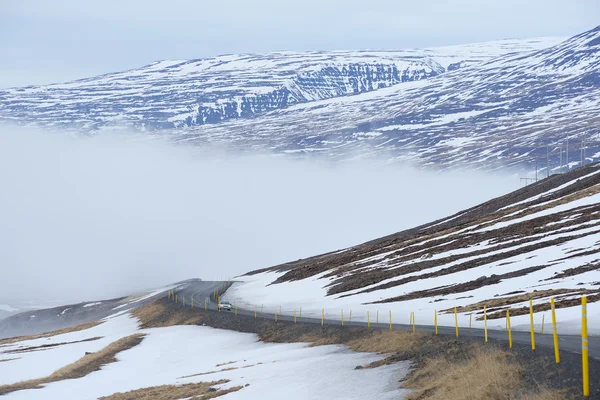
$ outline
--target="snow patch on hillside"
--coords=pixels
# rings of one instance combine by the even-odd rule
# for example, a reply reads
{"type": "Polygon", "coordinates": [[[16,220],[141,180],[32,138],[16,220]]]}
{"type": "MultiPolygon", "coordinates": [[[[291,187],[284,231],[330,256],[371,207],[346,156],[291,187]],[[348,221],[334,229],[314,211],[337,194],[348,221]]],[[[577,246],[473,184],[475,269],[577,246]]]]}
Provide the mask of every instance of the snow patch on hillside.
{"type": "Polygon", "coordinates": [[[381,359],[384,355],[351,352],[344,345],[333,345],[309,347],[308,343],[276,344],[259,342],[256,335],[215,329],[201,326],[179,326],[138,330],[137,321],[125,314],[105,319],[105,322],[91,329],[38,340],[20,342],[1,348],[0,353],[26,346],[66,342],[104,336],[98,340],[63,345],[43,351],[36,351],[19,354],[21,358],[0,363],[0,384],[12,383],[23,380],[45,376],[83,356],[86,351],[97,351],[119,338],[136,333],[147,334],[141,344],[117,354],[117,362],[105,365],[102,369],[81,378],[55,382],[34,390],[17,391],[6,395],[7,399],[69,398],[90,399],[147,387],[213,381],[226,379],[231,382],[217,386],[223,388],[248,385],[237,392],[226,395],[228,399],[247,399],[251,398],[300,400],[307,399],[340,400],[374,398],[386,400],[402,398],[409,390],[399,389],[399,382],[409,371],[407,362],[396,363],[375,368],[355,370],[355,366],[362,366],[381,359]],[[208,375],[189,376],[204,373],[208,375]]]}

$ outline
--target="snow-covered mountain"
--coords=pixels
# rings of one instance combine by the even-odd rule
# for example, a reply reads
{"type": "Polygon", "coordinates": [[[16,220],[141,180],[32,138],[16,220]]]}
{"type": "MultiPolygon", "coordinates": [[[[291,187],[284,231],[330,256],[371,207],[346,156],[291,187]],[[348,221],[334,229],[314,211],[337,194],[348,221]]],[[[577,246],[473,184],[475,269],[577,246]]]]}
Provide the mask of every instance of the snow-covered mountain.
{"type": "Polygon", "coordinates": [[[533,169],[537,161],[544,168],[548,157],[551,171],[559,171],[561,161],[580,164],[582,141],[589,161],[600,158],[599,134],[600,112],[600,26],[551,47],[523,54],[504,55],[457,71],[452,71],[426,80],[399,85],[369,93],[296,105],[249,120],[240,120],[212,126],[203,126],[178,133],[179,140],[192,142],[209,140],[235,144],[242,149],[260,146],[280,152],[303,154],[325,154],[329,157],[343,158],[359,154],[380,155],[391,161],[408,160],[420,165],[435,165],[437,169],[464,166],[490,169],[512,167],[533,169]]]}
{"type": "Polygon", "coordinates": [[[394,322],[408,323],[410,313],[415,312],[417,323],[432,325],[435,310],[440,311],[439,324],[454,326],[453,308],[457,306],[461,327],[468,323],[473,313],[473,326],[482,327],[483,307],[487,306],[488,325],[494,328],[503,328],[507,308],[514,318],[513,327],[528,326],[529,299],[533,300],[536,325],[540,326],[543,313],[547,324],[549,320],[549,297],[555,297],[560,331],[564,333],[577,331],[580,317],[579,297],[588,295],[588,312],[593,332],[600,332],[600,184],[600,164],[594,164],[551,177],[447,218],[346,249],[253,272],[235,279],[241,281],[227,291],[226,298],[239,304],[262,304],[269,312],[280,307],[288,314],[302,307],[303,315],[319,317],[323,307],[328,318],[339,318],[341,310],[353,311],[354,320],[366,320],[368,310],[373,318],[379,310],[386,319],[390,310],[396,316],[394,322]]]}
{"type": "Polygon", "coordinates": [[[502,54],[521,53],[548,47],[559,42],[561,38],[540,38],[529,40],[508,40],[486,43],[425,49],[389,51],[281,52],[262,55],[226,55],[208,59],[160,61],[138,69],[60,84],[0,90],[0,120],[21,123],[35,123],[60,127],[73,126],[92,130],[109,125],[128,125],[146,129],[169,128],[220,122],[233,119],[252,117],[268,111],[284,109],[290,106],[355,94],[369,92],[403,83],[423,80],[453,70],[460,69],[483,62],[502,54]]]}
{"type": "Polygon", "coordinates": [[[372,156],[391,162],[404,161],[434,169],[463,168],[533,170],[537,164],[544,175],[600,159],[600,26],[564,41],[554,38],[518,41],[507,41],[419,50],[297,53],[287,52],[258,55],[224,56],[203,60],[159,62],[140,69],[56,85],[0,90],[0,121],[97,131],[107,127],[130,126],[167,135],[176,142],[200,145],[212,143],[243,151],[265,150],[294,156],[319,155],[335,160],[372,156]]]}

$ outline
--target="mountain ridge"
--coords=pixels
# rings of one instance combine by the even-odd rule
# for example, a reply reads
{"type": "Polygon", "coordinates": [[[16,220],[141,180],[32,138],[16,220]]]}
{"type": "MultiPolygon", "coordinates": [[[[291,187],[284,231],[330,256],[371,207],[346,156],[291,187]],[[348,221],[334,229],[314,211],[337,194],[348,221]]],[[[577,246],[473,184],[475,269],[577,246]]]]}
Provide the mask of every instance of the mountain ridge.
{"type": "Polygon", "coordinates": [[[149,130],[199,125],[255,116],[267,111],[282,109],[292,105],[371,91],[405,82],[423,79],[479,63],[497,55],[546,47],[557,42],[559,38],[539,38],[527,40],[508,40],[485,43],[424,49],[377,51],[279,52],[257,55],[231,55],[204,59],[159,61],[140,68],[59,84],[0,90],[0,120],[22,123],[28,122],[61,127],[74,126],[91,131],[107,126],[122,124],[149,130]]]}
{"type": "Polygon", "coordinates": [[[358,153],[381,156],[391,162],[409,162],[422,166],[433,165],[436,169],[459,168],[533,170],[536,163],[549,164],[543,173],[554,173],[567,168],[560,160],[568,158],[575,167],[583,162],[578,154],[581,147],[586,147],[590,157],[584,163],[597,160],[600,153],[598,123],[600,107],[600,47],[596,44],[600,31],[596,28],[553,46],[525,54],[510,54],[477,64],[463,70],[451,71],[429,79],[344,98],[336,98],[313,103],[299,104],[249,120],[230,121],[217,125],[196,127],[173,133],[175,140],[194,143],[197,139],[223,143],[237,143],[238,147],[264,147],[276,152],[291,153],[301,156],[307,154],[326,154],[328,158],[341,159],[358,153]],[[546,146],[550,154],[546,157],[546,146]]]}

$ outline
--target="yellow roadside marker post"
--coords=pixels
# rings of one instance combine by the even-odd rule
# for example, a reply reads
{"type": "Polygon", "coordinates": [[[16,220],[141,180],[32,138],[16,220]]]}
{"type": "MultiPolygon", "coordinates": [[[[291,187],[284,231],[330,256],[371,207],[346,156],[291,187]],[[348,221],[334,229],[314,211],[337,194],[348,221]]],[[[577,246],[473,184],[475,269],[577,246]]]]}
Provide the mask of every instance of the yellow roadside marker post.
{"type": "Polygon", "coordinates": [[[412,312],[412,332],[415,333],[416,333],[416,329],[415,314],[416,313],[412,312]]]}
{"type": "Polygon", "coordinates": [[[352,319],[352,310],[350,310],[349,316],[349,320],[351,323],[352,319]]]}
{"type": "Polygon", "coordinates": [[[341,311],[341,323],[343,327],[344,325],[344,313],[342,309],[341,311]]]}
{"type": "Polygon", "coordinates": [[[194,300],[192,296],[191,299],[191,308],[194,308],[194,300]]]}
{"type": "Polygon", "coordinates": [[[534,326],[533,307],[532,301],[531,298],[529,302],[530,314],[530,325],[531,343],[532,351],[535,351],[535,333],[534,326]]]}
{"type": "Polygon", "coordinates": [[[377,309],[376,316],[376,323],[378,323],[378,318],[379,312],[377,309]]]}
{"type": "Polygon", "coordinates": [[[455,325],[455,332],[457,338],[459,335],[458,319],[456,307],[454,307],[455,325]]]}
{"type": "Polygon", "coordinates": [[[487,321],[487,310],[485,305],[484,308],[484,329],[485,341],[487,344],[488,340],[488,336],[487,321]]]}
{"type": "Polygon", "coordinates": [[[367,326],[369,330],[370,328],[370,314],[368,310],[367,312],[367,326]]]}
{"type": "Polygon", "coordinates": [[[510,313],[508,309],[506,311],[506,323],[508,335],[509,343],[509,348],[513,349],[512,348],[512,334],[510,320],[510,313]]]}
{"type": "Polygon", "coordinates": [[[437,315],[437,310],[434,309],[434,318],[435,332],[436,336],[438,334],[438,330],[437,315]]]}
{"type": "Polygon", "coordinates": [[[296,324],[296,309],[294,309],[294,324],[296,324]]]}
{"type": "Polygon", "coordinates": [[[554,298],[551,298],[551,311],[553,330],[553,337],[554,345],[555,359],[557,364],[561,363],[560,362],[560,358],[559,347],[557,329],[556,323],[555,306],[554,298]]]}
{"type": "Polygon", "coordinates": [[[280,304],[280,307],[279,314],[282,315],[282,307],[280,304]]]}
{"type": "Polygon", "coordinates": [[[206,312],[207,308],[207,301],[205,298],[204,303],[204,309],[206,312]]]}
{"type": "Polygon", "coordinates": [[[472,313],[470,313],[470,317],[469,328],[472,328],[472,313]]]}
{"type": "MultiPolygon", "coordinates": [[[[254,306],[254,317],[256,320],[257,316],[257,309],[255,304],[254,306]]],[[[262,310],[261,311],[262,313],[262,310]]]]}
{"type": "Polygon", "coordinates": [[[544,334],[544,330],[545,318],[545,314],[542,314],[542,321],[541,332],[539,333],[544,334]]]}
{"type": "Polygon", "coordinates": [[[583,394],[586,398],[590,393],[589,382],[589,359],[588,338],[587,315],[587,297],[583,295],[582,299],[582,363],[583,385],[583,394]]]}
{"type": "Polygon", "coordinates": [[[321,325],[324,326],[324,309],[322,309],[322,312],[321,325]]]}
{"type": "Polygon", "coordinates": [[[389,330],[391,331],[393,330],[392,319],[392,312],[390,309],[389,314],[389,330]]]}

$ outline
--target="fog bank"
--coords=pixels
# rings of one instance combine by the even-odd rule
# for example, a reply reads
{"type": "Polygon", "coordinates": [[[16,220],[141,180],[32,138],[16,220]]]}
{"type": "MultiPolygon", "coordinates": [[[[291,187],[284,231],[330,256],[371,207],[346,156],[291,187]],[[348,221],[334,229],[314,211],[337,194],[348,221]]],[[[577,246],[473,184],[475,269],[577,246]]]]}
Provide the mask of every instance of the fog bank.
{"type": "Polygon", "coordinates": [[[68,302],[98,299],[126,294],[188,278],[224,279],[252,270],[353,245],[442,217],[516,188],[517,178],[476,173],[435,173],[395,166],[381,167],[366,161],[334,165],[262,155],[240,157],[218,151],[195,153],[192,148],[178,147],[156,141],[141,141],[125,135],[105,135],[89,138],[75,138],[43,132],[0,127],[0,300],[46,302],[51,301],[68,302]]]}

